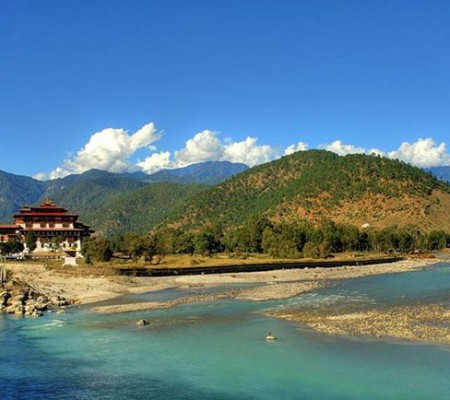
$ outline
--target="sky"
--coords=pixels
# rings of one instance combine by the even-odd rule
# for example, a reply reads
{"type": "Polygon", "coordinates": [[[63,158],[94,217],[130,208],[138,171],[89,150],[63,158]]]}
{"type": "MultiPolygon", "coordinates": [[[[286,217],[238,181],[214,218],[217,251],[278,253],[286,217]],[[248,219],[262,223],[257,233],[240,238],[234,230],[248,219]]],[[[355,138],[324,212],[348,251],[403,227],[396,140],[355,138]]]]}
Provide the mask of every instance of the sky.
{"type": "Polygon", "coordinates": [[[256,165],[299,150],[322,148],[341,154],[374,152],[422,167],[450,165],[450,1],[240,0],[0,0],[0,170],[41,179],[50,179],[97,168],[114,172],[142,171],[151,173],[163,168],[174,168],[208,160],[226,160],[256,165]]]}

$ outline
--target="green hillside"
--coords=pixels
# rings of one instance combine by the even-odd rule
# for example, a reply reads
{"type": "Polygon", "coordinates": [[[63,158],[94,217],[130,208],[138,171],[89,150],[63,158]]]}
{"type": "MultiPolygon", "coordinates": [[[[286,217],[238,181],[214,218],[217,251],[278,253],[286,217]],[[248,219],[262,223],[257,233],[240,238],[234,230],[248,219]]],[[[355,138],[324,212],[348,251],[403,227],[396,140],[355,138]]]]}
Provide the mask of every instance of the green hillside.
{"type": "Polygon", "coordinates": [[[70,175],[66,177],[43,182],[29,177],[20,176],[0,171],[0,222],[11,222],[12,216],[17,211],[25,204],[33,205],[44,199],[49,198],[74,212],[78,212],[88,221],[93,221],[99,209],[114,195],[125,193],[159,182],[167,182],[189,184],[206,184],[211,185],[216,184],[248,168],[246,165],[224,161],[216,161],[195,164],[182,168],[160,171],[151,175],[140,172],[117,174],[95,169],[90,170],[83,173],[70,175]]]}
{"type": "Polygon", "coordinates": [[[0,222],[12,223],[12,215],[21,207],[25,204],[33,204],[41,198],[45,190],[45,183],[36,180],[29,177],[16,175],[0,171],[0,222]]]}
{"type": "Polygon", "coordinates": [[[311,150],[290,155],[269,163],[252,168],[209,190],[200,197],[190,200],[184,209],[173,218],[173,223],[186,229],[195,229],[206,224],[213,224],[223,231],[244,225],[249,218],[265,216],[274,223],[304,219],[314,222],[327,218],[340,222],[357,226],[367,224],[380,228],[394,224],[404,225],[413,223],[421,225],[425,230],[441,228],[450,230],[450,190],[449,185],[439,181],[430,174],[420,169],[401,162],[376,156],[356,155],[339,156],[331,152],[319,150],[311,150]]]}
{"type": "Polygon", "coordinates": [[[107,236],[111,236],[118,233],[131,232],[144,233],[150,230],[158,224],[163,222],[167,217],[181,206],[188,199],[194,196],[199,196],[201,192],[205,190],[205,186],[195,185],[188,185],[173,183],[157,183],[135,190],[113,195],[109,197],[92,212],[88,209],[85,211],[80,212],[84,221],[90,224],[96,229],[98,233],[107,236]]]}
{"type": "Polygon", "coordinates": [[[61,190],[53,192],[51,198],[55,203],[63,206],[80,214],[80,219],[84,222],[89,224],[93,221],[110,197],[119,193],[126,193],[143,187],[149,185],[139,181],[127,178],[113,177],[105,178],[82,179],[61,190]]]}

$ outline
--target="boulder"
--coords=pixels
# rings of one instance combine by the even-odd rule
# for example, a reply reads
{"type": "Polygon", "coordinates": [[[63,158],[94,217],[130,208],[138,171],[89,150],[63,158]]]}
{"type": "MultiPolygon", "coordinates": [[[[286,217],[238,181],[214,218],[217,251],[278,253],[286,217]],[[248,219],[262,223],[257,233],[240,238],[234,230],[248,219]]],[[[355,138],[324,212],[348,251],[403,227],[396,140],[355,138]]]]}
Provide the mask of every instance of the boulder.
{"type": "Polygon", "coordinates": [[[43,315],[42,313],[37,310],[33,310],[35,311],[28,316],[32,317],[37,318],[43,315]]]}
{"type": "Polygon", "coordinates": [[[8,303],[11,304],[24,304],[26,299],[26,295],[23,293],[12,296],[8,299],[8,303]]]}
{"type": "Polygon", "coordinates": [[[34,304],[34,308],[35,306],[36,310],[41,311],[47,310],[49,306],[47,303],[44,303],[36,301],[34,304]]]}
{"type": "Polygon", "coordinates": [[[16,307],[14,310],[14,314],[17,315],[23,315],[24,313],[24,308],[23,306],[21,307],[16,307]]]}
{"type": "Polygon", "coordinates": [[[50,300],[46,297],[48,296],[43,295],[39,295],[36,300],[37,302],[42,303],[48,303],[49,301],[50,300]]]}
{"type": "Polygon", "coordinates": [[[9,298],[11,297],[11,294],[7,291],[3,291],[5,292],[0,293],[0,306],[6,306],[9,298]]]}
{"type": "Polygon", "coordinates": [[[60,296],[55,295],[57,296],[53,296],[50,298],[50,302],[54,305],[58,306],[61,299],[60,296]]]}

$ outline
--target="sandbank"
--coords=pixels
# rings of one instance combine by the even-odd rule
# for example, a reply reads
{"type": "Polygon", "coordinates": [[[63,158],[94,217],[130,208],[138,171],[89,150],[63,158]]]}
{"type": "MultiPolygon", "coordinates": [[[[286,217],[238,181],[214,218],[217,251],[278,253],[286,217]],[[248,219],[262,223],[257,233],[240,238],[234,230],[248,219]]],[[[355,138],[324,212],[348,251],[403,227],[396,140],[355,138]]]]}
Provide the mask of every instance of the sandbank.
{"type": "MultiPolygon", "coordinates": [[[[364,266],[348,266],[332,268],[317,268],[312,264],[311,268],[282,270],[259,272],[217,274],[211,275],[191,275],[164,277],[84,276],[69,276],[48,268],[43,264],[16,263],[8,264],[8,268],[13,274],[15,280],[25,282],[39,292],[51,295],[59,295],[76,304],[90,304],[107,300],[130,294],[135,294],[161,290],[171,288],[188,288],[192,293],[197,288],[220,286],[224,290],[212,295],[192,295],[163,306],[172,306],[188,302],[209,301],[222,298],[236,298],[257,301],[284,299],[319,289],[335,280],[391,273],[401,273],[423,268],[441,260],[435,259],[410,259],[388,264],[376,264],[364,266]],[[237,290],[226,285],[247,283],[256,284],[256,287],[237,290]]],[[[134,308],[129,304],[125,304],[122,308],[116,304],[113,312],[125,312],[146,309],[142,304],[136,302],[134,308]]],[[[155,304],[150,304],[148,308],[154,308],[155,304]]]]}

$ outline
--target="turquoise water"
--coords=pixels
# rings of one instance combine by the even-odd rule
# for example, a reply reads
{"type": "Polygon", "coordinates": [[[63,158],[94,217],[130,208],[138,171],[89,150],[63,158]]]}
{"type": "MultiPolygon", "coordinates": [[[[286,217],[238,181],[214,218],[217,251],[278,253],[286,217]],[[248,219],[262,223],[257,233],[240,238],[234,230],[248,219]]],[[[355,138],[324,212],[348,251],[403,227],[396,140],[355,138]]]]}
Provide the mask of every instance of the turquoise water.
{"type": "MultiPolygon", "coordinates": [[[[427,270],[403,274],[361,278],[342,282],[333,287],[293,299],[274,302],[219,301],[211,303],[191,304],[169,309],[118,315],[96,315],[85,309],[75,309],[63,315],[50,314],[37,320],[0,317],[0,399],[10,399],[242,399],[448,399],[450,390],[450,347],[396,342],[351,339],[317,334],[299,325],[263,316],[262,310],[275,307],[318,307],[342,305],[351,309],[383,304],[425,302],[430,301],[448,304],[450,288],[450,264],[443,264],[427,270]],[[152,322],[149,326],[137,327],[134,322],[143,316],[152,322]],[[264,337],[269,330],[279,338],[273,343],[265,342],[264,337]]],[[[138,297],[143,300],[176,298],[185,293],[176,289],[138,297]]]]}

